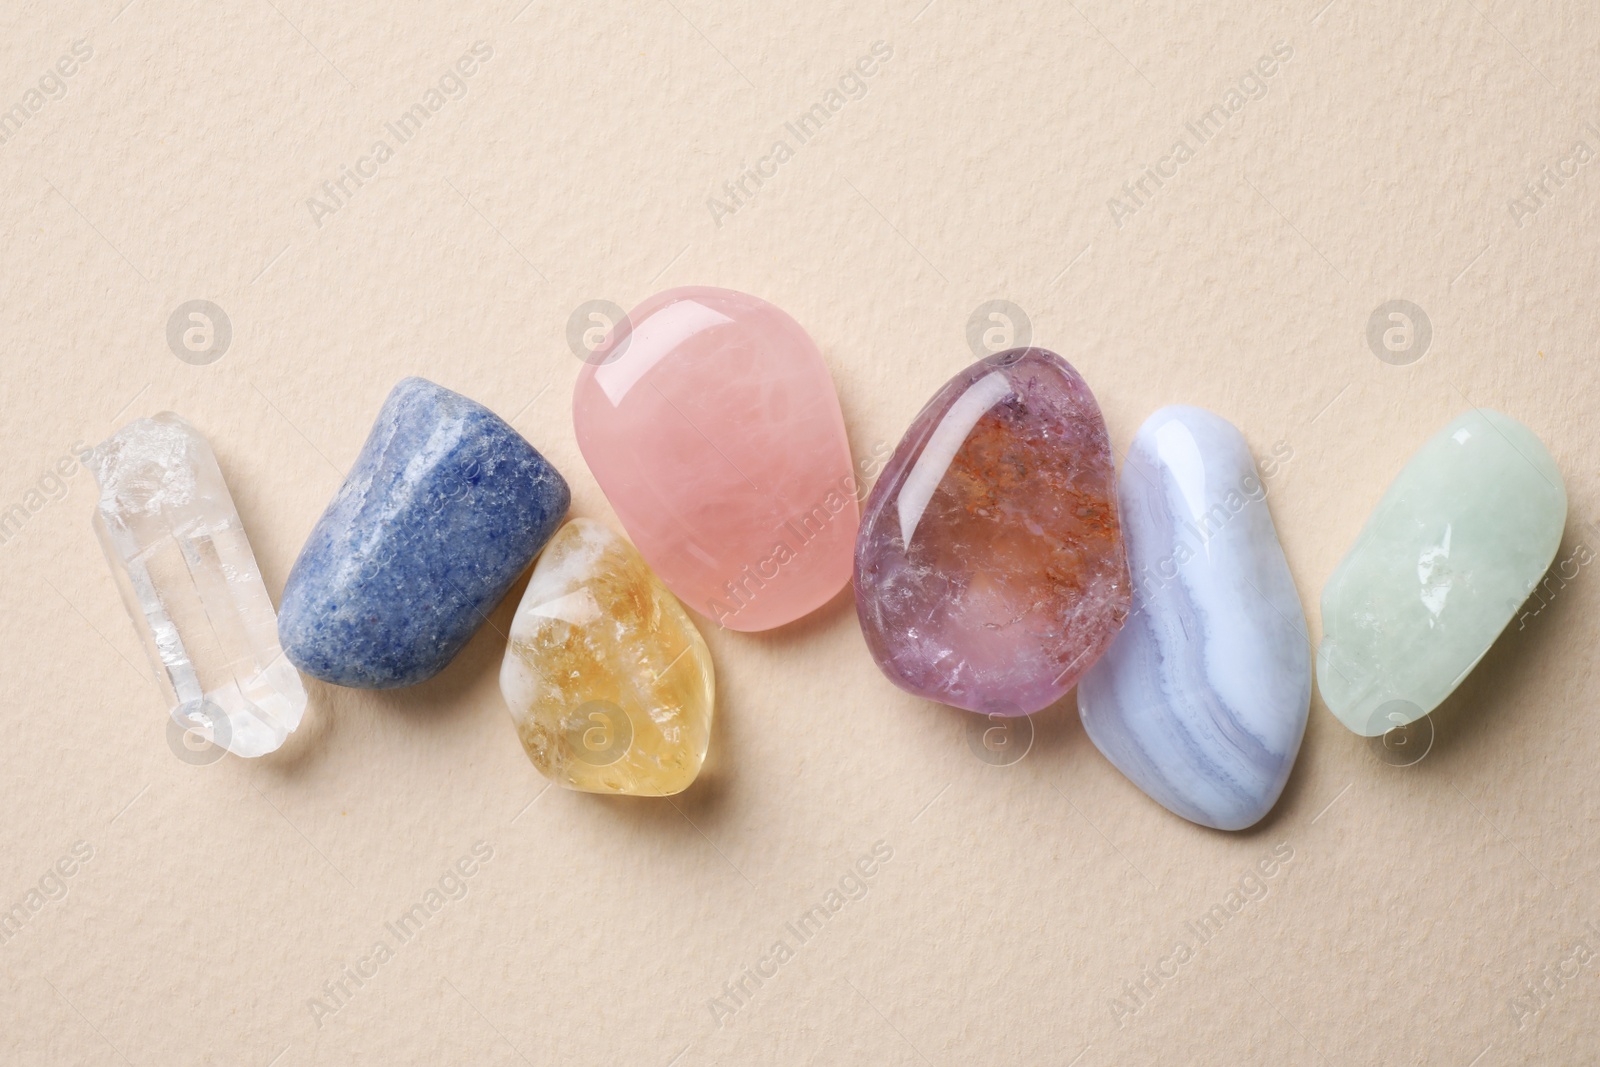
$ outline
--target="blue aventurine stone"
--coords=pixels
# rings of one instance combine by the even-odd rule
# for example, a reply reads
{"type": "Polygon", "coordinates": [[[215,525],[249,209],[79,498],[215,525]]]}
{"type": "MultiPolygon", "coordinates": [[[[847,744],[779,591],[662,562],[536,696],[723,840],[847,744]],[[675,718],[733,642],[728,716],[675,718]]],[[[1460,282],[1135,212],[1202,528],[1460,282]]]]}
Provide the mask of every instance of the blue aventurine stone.
{"type": "Polygon", "coordinates": [[[279,636],[286,655],[303,672],[331,683],[362,688],[391,688],[419,683],[437,673],[449,663],[559,526],[571,498],[563,477],[507,423],[477,402],[415,376],[395,385],[349,474],[310,535],[288,578],[279,615],[279,636]]]}

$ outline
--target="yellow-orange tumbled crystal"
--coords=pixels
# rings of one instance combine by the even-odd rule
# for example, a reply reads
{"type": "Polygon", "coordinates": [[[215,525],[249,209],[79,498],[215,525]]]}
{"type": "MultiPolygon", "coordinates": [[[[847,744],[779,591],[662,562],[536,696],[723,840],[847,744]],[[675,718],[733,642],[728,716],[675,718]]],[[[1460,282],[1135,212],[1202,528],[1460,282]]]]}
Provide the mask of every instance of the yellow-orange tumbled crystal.
{"type": "Polygon", "coordinates": [[[580,791],[651,796],[678,794],[699,774],[707,750],[714,705],[714,671],[706,644],[689,617],[631,544],[597,521],[576,518],[560,529],[541,553],[514,618],[499,682],[525,750],[536,767],[559,785],[580,791]]]}

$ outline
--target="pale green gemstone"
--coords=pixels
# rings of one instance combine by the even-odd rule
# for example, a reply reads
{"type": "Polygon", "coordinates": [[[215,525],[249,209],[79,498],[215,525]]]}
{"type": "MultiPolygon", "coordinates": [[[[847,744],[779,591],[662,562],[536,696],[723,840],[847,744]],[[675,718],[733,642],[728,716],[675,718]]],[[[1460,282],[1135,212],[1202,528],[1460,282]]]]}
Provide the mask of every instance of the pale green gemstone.
{"type": "Polygon", "coordinates": [[[1376,736],[1430,713],[1455,689],[1505,628],[1553,561],[1563,533],[1567,504],[1562,478],[1548,450],[1526,426],[1496,411],[1476,408],[1455,419],[1416,453],[1393,482],[1324,589],[1321,604],[1324,635],[1317,656],[1318,687],[1325,703],[1346,726],[1362,736],[1376,736]]]}

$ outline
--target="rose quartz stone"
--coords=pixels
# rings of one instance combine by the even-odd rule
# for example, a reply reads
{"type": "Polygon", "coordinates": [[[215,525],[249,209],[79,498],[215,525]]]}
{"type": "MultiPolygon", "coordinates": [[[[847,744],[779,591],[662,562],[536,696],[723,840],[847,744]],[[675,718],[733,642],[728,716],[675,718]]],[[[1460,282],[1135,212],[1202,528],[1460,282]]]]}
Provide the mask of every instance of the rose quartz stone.
{"type": "Polygon", "coordinates": [[[743,293],[706,286],[668,290],[647,299],[617,324],[580,374],[574,390],[574,423],[579,448],[632,541],[665,584],[688,606],[730,629],[755,632],[785,624],[825,604],[849,581],[859,514],[852,462],[835,388],[817,346],[797,322],[772,304],[743,293]]]}

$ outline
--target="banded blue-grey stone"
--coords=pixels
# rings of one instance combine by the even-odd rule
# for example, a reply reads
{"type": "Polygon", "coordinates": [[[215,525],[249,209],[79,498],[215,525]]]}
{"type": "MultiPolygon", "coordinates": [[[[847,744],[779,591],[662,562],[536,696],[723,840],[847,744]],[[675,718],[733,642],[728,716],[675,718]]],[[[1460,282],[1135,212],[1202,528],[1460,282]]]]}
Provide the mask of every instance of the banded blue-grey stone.
{"type": "Polygon", "coordinates": [[[1266,503],[1266,489],[1242,434],[1229,422],[1201,408],[1174,406],[1159,410],[1137,431],[1119,480],[1119,506],[1133,584],[1133,608],[1120,635],[1078,686],[1078,702],[1086,733],[1103,754],[1136,785],[1172,812],[1201,825],[1232,831],[1250,827],[1269,812],[1285,786],[1307,723],[1312,678],[1310,645],[1301,605],[1266,503]]]}
{"type": "Polygon", "coordinates": [[[278,622],[280,640],[287,657],[305,673],[336,684],[362,688],[388,688],[416,684],[436,674],[449,663],[555,531],[567,509],[571,495],[562,475],[506,422],[477,402],[418,377],[401,380],[389,394],[357,459],[304,545],[285,586],[278,622]]]}

